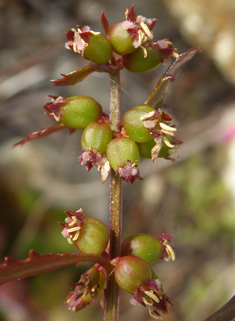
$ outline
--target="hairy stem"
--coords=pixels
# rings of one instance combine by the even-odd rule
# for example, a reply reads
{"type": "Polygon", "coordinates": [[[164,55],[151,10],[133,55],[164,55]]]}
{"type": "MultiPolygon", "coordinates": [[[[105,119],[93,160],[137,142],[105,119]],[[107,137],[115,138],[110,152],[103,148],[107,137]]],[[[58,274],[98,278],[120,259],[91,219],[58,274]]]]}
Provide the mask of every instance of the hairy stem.
{"type": "MultiPolygon", "coordinates": [[[[120,255],[121,234],[122,228],[122,182],[120,178],[116,174],[113,170],[111,170],[110,191],[110,255],[112,259],[120,255]]],[[[110,99],[110,125],[112,130],[116,133],[118,133],[120,129],[120,72],[119,69],[116,73],[111,75],[111,79],[110,88],[111,92],[110,99]]],[[[112,273],[108,277],[108,281],[106,294],[105,301],[105,308],[104,321],[117,321],[119,313],[119,288],[112,273]]]]}

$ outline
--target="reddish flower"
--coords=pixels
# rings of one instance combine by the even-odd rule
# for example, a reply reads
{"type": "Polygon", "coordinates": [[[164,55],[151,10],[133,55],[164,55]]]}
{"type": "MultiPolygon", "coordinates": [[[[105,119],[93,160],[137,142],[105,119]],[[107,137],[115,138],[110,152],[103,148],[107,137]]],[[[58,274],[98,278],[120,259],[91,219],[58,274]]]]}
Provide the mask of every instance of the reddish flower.
{"type": "Polygon", "coordinates": [[[165,234],[161,233],[163,234],[161,234],[157,236],[160,242],[162,249],[162,257],[165,261],[174,260],[175,260],[175,257],[174,248],[169,245],[168,242],[170,242],[172,238],[172,236],[165,234]]]}
{"type": "Polygon", "coordinates": [[[86,274],[82,274],[80,280],[75,285],[74,291],[70,292],[65,302],[69,304],[69,310],[76,312],[84,308],[91,303],[94,304],[95,300],[102,294],[103,294],[103,290],[105,286],[105,275],[103,271],[98,269],[96,265],[91,268],[84,273],[86,274]]]}
{"type": "Polygon", "coordinates": [[[130,302],[131,304],[135,305],[139,304],[145,307],[147,306],[149,309],[149,313],[153,318],[157,319],[161,318],[161,313],[166,314],[168,314],[168,304],[172,304],[168,296],[163,292],[161,283],[159,279],[155,279],[157,280],[148,280],[141,282],[134,293],[132,298],[130,302]]]}
{"type": "Polygon", "coordinates": [[[146,18],[142,16],[141,15],[137,16],[134,9],[134,6],[132,5],[129,11],[128,8],[125,13],[126,19],[127,20],[123,21],[122,25],[129,33],[132,40],[133,46],[136,48],[140,47],[144,44],[147,43],[152,40],[153,36],[153,35],[150,30],[152,30],[157,20],[158,19],[152,18],[146,18]]]}
{"type": "Polygon", "coordinates": [[[164,142],[168,149],[168,155],[167,159],[175,160],[178,156],[177,149],[175,146],[181,144],[181,142],[173,136],[176,131],[176,125],[170,125],[172,118],[169,114],[165,113],[160,107],[157,111],[149,113],[140,118],[144,122],[144,126],[151,131],[153,137],[156,143],[156,144],[152,149],[151,153],[153,162],[155,162],[159,154],[161,149],[164,142]]]}

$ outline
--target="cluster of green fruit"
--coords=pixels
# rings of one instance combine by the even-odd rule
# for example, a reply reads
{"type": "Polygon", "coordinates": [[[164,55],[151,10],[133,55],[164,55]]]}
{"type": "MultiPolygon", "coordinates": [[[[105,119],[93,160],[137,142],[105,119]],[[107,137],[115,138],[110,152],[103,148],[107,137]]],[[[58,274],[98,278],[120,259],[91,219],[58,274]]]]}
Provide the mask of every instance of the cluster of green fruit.
{"type": "MultiPolygon", "coordinates": [[[[144,306],[148,305],[149,309],[150,315],[156,318],[160,316],[160,312],[167,313],[167,303],[171,304],[170,300],[164,292],[160,281],[158,277],[151,269],[149,265],[161,258],[167,260],[175,258],[173,248],[167,243],[171,240],[170,236],[162,234],[156,237],[141,233],[130,236],[123,240],[121,247],[121,256],[114,258],[111,262],[114,267],[115,280],[122,289],[133,295],[132,300],[136,305],[138,303],[144,306]]],[[[108,251],[106,252],[109,240],[109,234],[106,225],[99,220],[94,218],[84,216],[81,209],[77,211],[66,211],[68,216],[65,221],[67,223],[60,223],[63,228],[62,235],[66,238],[71,245],[73,242],[81,253],[90,253],[100,255],[104,253],[108,256],[108,251]]],[[[102,293],[106,286],[105,276],[102,268],[96,263],[93,267],[86,271],[81,277],[74,291],[70,292],[66,300],[69,305],[69,309],[76,311],[80,310],[95,300],[102,293]]]]}
{"type": "MultiPolygon", "coordinates": [[[[172,119],[164,110],[163,104],[157,104],[150,99],[145,103],[129,109],[123,116],[121,123],[114,126],[112,121],[113,105],[110,117],[104,113],[101,105],[91,97],[80,95],[66,98],[51,96],[52,100],[44,105],[47,115],[61,124],[31,133],[26,138],[15,145],[22,145],[30,140],[45,136],[62,129],[68,128],[72,132],[77,129],[82,129],[81,144],[83,153],[78,157],[80,165],[85,165],[88,171],[94,166],[101,171],[102,181],[107,178],[110,168],[125,181],[132,183],[140,177],[138,166],[140,157],[150,158],[154,161],[159,157],[174,160],[177,156],[173,155],[179,142],[174,136],[176,129],[171,123],[172,119]]],[[[160,317],[160,312],[167,313],[167,304],[171,302],[164,292],[160,280],[148,265],[161,258],[167,260],[174,259],[174,251],[168,243],[171,239],[170,236],[162,234],[155,237],[144,234],[136,234],[127,238],[122,242],[120,256],[112,257],[109,251],[110,236],[106,225],[97,219],[89,217],[85,217],[81,209],[77,211],[66,211],[68,216],[62,225],[63,229],[62,234],[70,244],[74,243],[80,253],[102,256],[111,267],[118,285],[123,289],[133,295],[132,303],[149,307],[150,315],[156,318],[160,317]]],[[[106,18],[102,12],[101,20],[106,36],[91,30],[88,26],[72,29],[66,33],[67,37],[66,48],[80,54],[84,58],[90,60],[89,65],[81,69],[63,76],[63,78],[53,81],[54,85],[73,85],[82,80],[94,71],[108,72],[111,76],[124,68],[132,72],[145,72],[154,69],[161,63],[176,56],[173,46],[167,39],[159,40],[155,44],[152,40],[153,36],[151,31],[157,19],[149,19],[136,15],[133,6],[125,12],[126,20],[118,22],[110,27],[106,18]]],[[[96,260],[96,264],[84,274],[66,300],[70,309],[77,311],[89,304],[105,289],[105,276],[102,265],[96,260]]],[[[174,79],[174,74],[166,74],[160,79],[160,84],[164,84],[160,91],[160,103],[168,82],[174,79]]],[[[184,58],[180,57],[174,71],[177,71],[184,58]]]]}
{"type": "MultiPolygon", "coordinates": [[[[103,182],[107,178],[110,167],[124,180],[132,183],[139,178],[139,171],[138,167],[139,157],[152,158],[154,162],[158,156],[171,159],[169,152],[177,142],[172,138],[176,129],[169,126],[170,116],[165,113],[145,104],[134,107],[125,113],[118,133],[113,133],[109,125],[109,117],[103,113],[100,104],[92,98],[87,96],[75,96],[66,98],[58,97],[52,97],[52,102],[44,105],[48,115],[71,129],[84,129],[81,140],[81,144],[83,152],[79,157],[79,164],[84,164],[89,171],[95,165],[101,172],[103,182]]],[[[173,46],[166,38],[155,43],[151,41],[153,37],[151,31],[157,19],[148,19],[141,16],[136,16],[133,5],[125,14],[126,20],[118,22],[109,28],[108,23],[103,13],[101,19],[106,35],[93,31],[87,26],[72,29],[66,33],[67,37],[66,48],[72,50],[93,63],[109,66],[117,66],[120,70],[124,67],[132,72],[144,72],[154,69],[161,63],[173,57],[175,53],[173,46]]]]}
{"type": "Polygon", "coordinates": [[[174,49],[171,42],[166,39],[163,39],[156,42],[152,42],[153,35],[151,31],[156,22],[156,19],[146,18],[142,16],[136,16],[133,5],[125,14],[126,20],[118,22],[113,25],[109,28],[108,23],[103,12],[101,20],[106,33],[106,37],[99,32],[92,31],[89,26],[77,26],[77,29],[72,29],[66,33],[67,37],[66,49],[70,49],[79,54],[83,57],[97,64],[105,64],[109,62],[113,54],[113,53],[122,56],[120,62],[127,70],[138,73],[152,70],[158,66],[158,65],[174,55],[174,49]]]}
{"type": "Polygon", "coordinates": [[[176,128],[168,126],[170,116],[162,112],[156,111],[153,107],[143,104],[130,109],[124,114],[122,122],[122,127],[119,134],[115,135],[112,131],[109,125],[109,117],[103,113],[101,105],[97,101],[90,97],[86,96],[75,96],[67,98],[57,97],[52,97],[52,102],[48,103],[44,105],[48,115],[71,129],[83,129],[81,140],[81,145],[83,152],[79,157],[79,164],[84,164],[89,171],[93,166],[106,167],[108,172],[110,165],[117,174],[124,180],[132,183],[139,178],[139,172],[138,167],[139,161],[139,157],[150,158],[152,149],[158,144],[160,138],[160,147],[158,157],[163,157],[168,158],[168,152],[174,145],[165,139],[168,137],[172,138],[176,128]]]}

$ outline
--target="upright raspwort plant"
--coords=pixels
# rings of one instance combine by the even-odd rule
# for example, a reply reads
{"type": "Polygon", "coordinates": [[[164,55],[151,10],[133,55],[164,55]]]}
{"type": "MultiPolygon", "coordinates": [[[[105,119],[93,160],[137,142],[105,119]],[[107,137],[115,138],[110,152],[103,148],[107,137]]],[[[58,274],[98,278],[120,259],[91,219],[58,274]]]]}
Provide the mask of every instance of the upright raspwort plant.
{"type": "Polygon", "coordinates": [[[0,284],[18,279],[86,261],[93,262],[93,266],[82,275],[66,299],[70,310],[78,311],[100,298],[105,321],[118,320],[119,287],[132,295],[131,303],[148,307],[151,316],[157,319],[168,312],[168,305],[172,303],[165,293],[160,279],[151,269],[149,265],[159,259],[175,260],[174,250],[169,244],[171,236],[164,234],[153,236],[142,234],[133,234],[121,242],[122,218],[122,180],[133,183],[140,178],[139,157],[152,158],[153,163],[160,157],[173,161],[178,157],[178,147],[182,142],[175,137],[176,125],[171,123],[172,118],[166,111],[169,106],[164,105],[164,99],[167,89],[180,67],[199,51],[198,47],[191,49],[185,53],[178,55],[172,44],[167,38],[153,42],[152,30],[157,19],[149,19],[142,16],[137,16],[133,5],[125,14],[126,20],[118,22],[110,27],[104,13],[100,17],[106,36],[92,30],[87,26],[72,29],[66,33],[67,40],[65,48],[73,51],[90,61],[86,67],[68,74],[63,74],[61,79],[53,80],[54,86],[64,86],[75,85],[94,72],[108,73],[110,77],[110,115],[104,113],[100,104],[91,97],[80,95],[66,98],[51,96],[51,101],[44,105],[47,115],[60,123],[51,127],[33,132],[14,146],[23,145],[29,141],[66,128],[72,133],[78,129],[82,129],[81,144],[83,152],[78,158],[78,162],[89,170],[94,166],[100,171],[103,183],[110,174],[110,231],[99,219],[85,216],[81,209],[74,211],[66,211],[67,217],[64,223],[60,223],[63,229],[62,234],[69,242],[77,247],[79,253],[45,254],[40,255],[31,249],[26,260],[14,260],[8,257],[0,267],[0,284]],[[120,110],[121,94],[120,73],[123,68],[135,73],[150,71],[162,63],[173,59],[172,64],[158,82],[152,93],[146,101],[128,110],[120,121],[120,110]]]}

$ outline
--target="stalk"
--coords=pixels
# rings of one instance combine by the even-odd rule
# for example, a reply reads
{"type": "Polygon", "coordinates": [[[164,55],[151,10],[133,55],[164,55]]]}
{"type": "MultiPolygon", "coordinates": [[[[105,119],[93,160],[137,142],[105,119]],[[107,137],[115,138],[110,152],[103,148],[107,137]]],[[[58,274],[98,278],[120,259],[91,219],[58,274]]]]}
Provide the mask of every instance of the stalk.
{"type": "MultiPolygon", "coordinates": [[[[122,228],[122,181],[111,168],[110,191],[110,255],[112,259],[120,255],[121,236],[122,228]]],[[[120,128],[120,102],[121,104],[120,95],[120,72],[118,69],[114,74],[110,75],[110,125],[112,130],[116,133],[118,133],[120,128]]],[[[105,296],[105,306],[104,321],[118,321],[119,313],[119,293],[120,291],[114,277],[114,273],[111,273],[108,277],[107,288],[105,296]]]]}

